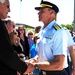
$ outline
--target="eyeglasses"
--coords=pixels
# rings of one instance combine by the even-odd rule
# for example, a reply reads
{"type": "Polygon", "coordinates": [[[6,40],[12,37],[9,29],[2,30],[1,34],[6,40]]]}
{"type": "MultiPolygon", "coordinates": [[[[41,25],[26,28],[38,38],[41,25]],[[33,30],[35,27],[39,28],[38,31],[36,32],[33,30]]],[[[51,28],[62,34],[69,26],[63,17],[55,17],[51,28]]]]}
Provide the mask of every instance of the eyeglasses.
{"type": "Polygon", "coordinates": [[[10,5],[8,3],[7,8],[10,8],[10,5]]]}

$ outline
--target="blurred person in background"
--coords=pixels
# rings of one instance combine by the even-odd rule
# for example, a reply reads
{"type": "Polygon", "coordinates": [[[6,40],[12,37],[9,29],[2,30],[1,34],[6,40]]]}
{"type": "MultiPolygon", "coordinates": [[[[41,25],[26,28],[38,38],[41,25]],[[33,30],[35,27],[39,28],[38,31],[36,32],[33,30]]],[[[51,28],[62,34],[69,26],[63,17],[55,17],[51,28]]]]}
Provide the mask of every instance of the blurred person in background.
{"type": "Polygon", "coordinates": [[[74,42],[75,42],[75,36],[72,30],[69,30],[69,32],[70,32],[74,42]]]}
{"type": "MultiPolygon", "coordinates": [[[[33,59],[37,54],[38,53],[36,49],[36,45],[37,41],[39,38],[38,39],[38,34],[35,34],[33,38],[34,43],[31,48],[30,51],[30,58],[33,59]]],[[[34,75],[42,75],[40,70],[38,69],[34,69],[33,74],[34,75]]]]}
{"type": "Polygon", "coordinates": [[[9,35],[12,31],[13,33],[14,28],[15,30],[15,25],[14,21],[8,20],[5,21],[6,25],[6,30],[7,28],[9,35]]]}
{"type": "Polygon", "coordinates": [[[34,44],[33,37],[33,32],[31,31],[29,31],[27,37],[28,35],[28,40],[30,48],[30,50],[33,44],[34,44]]]}
{"type": "Polygon", "coordinates": [[[30,49],[28,41],[28,36],[27,38],[26,33],[24,27],[25,26],[20,25],[18,28],[18,35],[20,38],[20,42],[23,47],[24,51],[24,56],[25,54],[26,59],[29,59],[29,53],[30,49]]]}
{"type": "Polygon", "coordinates": [[[9,34],[9,35],[11,42],[12,45],[14,49],[17,53],[19,57],[23,59],[25,56],[23,53],[23,48],[21,44],[20,43],[20,39],[19,39],[17,31],[14,31],[9,34]]]}
{"type": "Polygon", "coordinates": [[[39,33],[41,26],[36,26],[34,31],[34,35],[38,33],[39,33]]]}

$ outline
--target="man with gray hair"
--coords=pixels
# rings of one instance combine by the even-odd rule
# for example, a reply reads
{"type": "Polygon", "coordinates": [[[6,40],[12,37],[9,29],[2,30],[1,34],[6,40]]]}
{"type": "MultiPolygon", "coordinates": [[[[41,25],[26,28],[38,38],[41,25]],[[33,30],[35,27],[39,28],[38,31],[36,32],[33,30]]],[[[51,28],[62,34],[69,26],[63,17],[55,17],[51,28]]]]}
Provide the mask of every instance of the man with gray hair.
{"type": "Polygon", "coordinates": [[[8,32],[8,34],[9,34],[14,31],[15,27],[15,25],[14,21],[8,20],[6,22],[6,28],[8,32]]]}
{"type": "Polygon", "coordinates": [[[13,48],[11,44],[7,30],[5,26],[5,22],[2,20],[5,19],[9,16],[7,15],[9,11],[10,13],[10,5],[9,0],[0,0],[0,75],[17,75],[17,71],[22,75],[23,74],[27,74],[27,73],[32,71],[33,65],[31,65],[27,66],[27,64],[21,60],[20,59],[17,55],[17,54],[13,48]]]}

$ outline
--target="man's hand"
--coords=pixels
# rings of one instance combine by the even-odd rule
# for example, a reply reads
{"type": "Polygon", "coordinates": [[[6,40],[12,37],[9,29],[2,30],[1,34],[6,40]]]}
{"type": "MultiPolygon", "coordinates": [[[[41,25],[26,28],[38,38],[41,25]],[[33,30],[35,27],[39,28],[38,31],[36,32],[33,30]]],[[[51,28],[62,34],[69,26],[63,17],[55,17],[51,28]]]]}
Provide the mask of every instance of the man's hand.
{"type": "Polygon", "coordinates": [[[35,63],[36,61],[36,60],[32,58],[33,59],[29,59],[29,63],[35,63]]]}
{"type": "Polygon", "coordinates": [[[17,75],[21,75],[18,71],[17,74],[17,75]]]}
{"type": "Polygon", "coordinates": [[[23,74],[26,74],[31,73],[34,69],[34,65],[30,63],[26,64],[28,65],[28,67],[25,73],[23,74]]]}

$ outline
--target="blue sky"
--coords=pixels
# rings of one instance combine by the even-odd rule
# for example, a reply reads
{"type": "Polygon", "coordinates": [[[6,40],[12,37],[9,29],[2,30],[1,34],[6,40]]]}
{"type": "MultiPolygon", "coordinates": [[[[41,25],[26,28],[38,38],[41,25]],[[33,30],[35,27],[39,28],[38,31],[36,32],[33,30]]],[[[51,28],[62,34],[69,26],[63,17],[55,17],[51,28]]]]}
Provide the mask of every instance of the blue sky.
{"type": "MultiPolygon", "coordinates": [[[[21,0],[10,0],[10,4],[11,12],[8,14],[12,17],[10,19],[14,21],[16,22],[14,23],[22,23],[30,25],[35,27],[36,26],[41,25],[43,24],[38,21],[38,17],[37,13],[38,13],[34,8],[39,5],[41,0],[22,0],[22,2],[19,1],[21,0]]],[[[73,22],[74,16],[74,0],[46,0],[44,1],[49,1],[54,3],[59,7],[60,11],[57,16],[57,22],[60,24],[71,24],[73,22]]]]}

